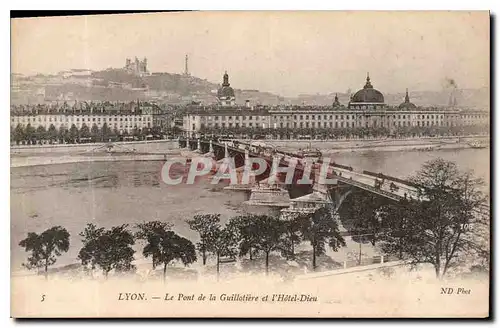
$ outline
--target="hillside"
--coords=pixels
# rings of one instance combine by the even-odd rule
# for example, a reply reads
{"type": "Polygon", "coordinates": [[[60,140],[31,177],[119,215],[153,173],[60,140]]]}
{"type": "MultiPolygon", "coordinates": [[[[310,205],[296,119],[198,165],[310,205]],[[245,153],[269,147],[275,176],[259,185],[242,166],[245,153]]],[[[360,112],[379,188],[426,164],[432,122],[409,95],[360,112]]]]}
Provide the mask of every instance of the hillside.
{"type": "MultiPolygon", "coordinates": [[[[88,75],[73,75],[69,76],[55,75],[46,75],[24,76],[16,74],[11,75],[11,103],[38,103],[46,101],[79,101],[88,100],[100,101],[104,100],[115,101],[150,100],[162,103],[179,104],[186,104],[195,101],[204,104],[216,103],[215,92],[219,85],[197,77],[168,73],[157,73],[141,76],[129,73],[122,69],[108,69],[92,72],[88,75]]],[[[418,106],[445,106],[449,104],[450,94],[454,94],[458,106],[465,107],[489,108],[489,88],[481,89],[447,89],[440,91],[424,91],[410,92],[410,100],[418,106]]],[[[253,104],[263,104],[270,105],[285,104],[332,105],[335,95],[334,91],[328,95],[314,94],[310,95],[304,94],[294,97],[284,98],[272,93],[255,90],[243,90],[234,88],[237,104],[244,104],[247,99],[253,104]]],[[[386,103],[390,105],[398,105],[404,100],[404,92],[395,94],[384,94],[386,103]]],[[[338,93],[340,103],[347,105],[349,101],[349,95],[345,93],[338,93]]]]}

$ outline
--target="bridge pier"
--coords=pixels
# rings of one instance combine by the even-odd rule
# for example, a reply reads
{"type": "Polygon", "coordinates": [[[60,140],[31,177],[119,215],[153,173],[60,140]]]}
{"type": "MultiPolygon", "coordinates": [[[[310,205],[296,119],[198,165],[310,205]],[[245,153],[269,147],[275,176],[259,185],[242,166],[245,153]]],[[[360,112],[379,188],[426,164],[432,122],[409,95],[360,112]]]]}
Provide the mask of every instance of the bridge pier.
{"type": "Polygon", "coordinates": [[[329,191],[329,195],[331,200],[334,205],[335,210],[337,213],[339,209],[345,199],[352,193],[353,189],[353,187],[348,185],[342,185],[336,184],[338,185],[333,185],[333,186],[329,191]]]}

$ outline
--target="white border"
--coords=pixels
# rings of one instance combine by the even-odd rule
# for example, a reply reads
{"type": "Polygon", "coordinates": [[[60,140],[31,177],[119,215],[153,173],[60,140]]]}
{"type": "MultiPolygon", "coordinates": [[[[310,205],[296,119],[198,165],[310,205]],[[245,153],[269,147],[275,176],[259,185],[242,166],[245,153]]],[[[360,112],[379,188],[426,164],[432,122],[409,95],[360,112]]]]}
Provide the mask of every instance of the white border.
{"type": "MultiPolygon", "coordinates": [[[[303,1],[289,0],[282,3],[273,3],[264,0],[242,1],[201,0],[195,1],[178,1],[172,2],[144,0],[138,1],[122,0],[105,3],[101,0],[69,1],[46,0],[42,1],[33,0],[25,1],[4,1],[0,4],[2,8],[1,33],[4,46],[1,55],[2,76],[4,81],[3,87],[0,92],[3,108],[0,112],[1,117],[0,121],[4,125],[2,130],[3,136],[1,146],[1,178],[0,183],[3,203],[0,216],[4,223],[0,238],[4,243],[1,249],[3,268],[0,272],[3,285],[2,291],[1,308],[2,327],[12,326],[16,323],[10,317],[10,213],[8,205],[10,201],[10,191],[9,187],[10,171],[9,127],[9,104],[10,68],[10,22],[8,10],[15,9],[25,10],[34,9],[54,10],[63,8],[67,10],[147,10],[170,9],[199,10],[364,10],[491,10],[493,15],[500,12],[498,0],[480,0],[472,1],[460,0],[446,1],[422,0],[411,2],[384,0],[348,1],[327,2],[323,0],[313,0],[303,1]],[[9,263],[8,270],[5,263],[9,263]]],[[[99,327],[111,325],[122,325],[122,322],[92,322],[92,326],[99,327]]],[[[274,325],[279,323],[253,322],[254,326],[264,327],[274,325]]],[[[369,324],[373,326],[374,322],[355,322],[348,325],[369,324]]],[[[425,326],[441,326],[439,322],[431,323],[426,321],[425,326]]],[[[499,224],[496,221],[494,235],[498,236],[499,224]]],[[[498,113],[495,117],[495,126],[500,127],[498,113]]],[[[181,322],[166,322],[170,326],[178,326],[181,322]]],[[[495,192],[494,202],[498,203],[500,196],[495,192]]],[[[343,326],[347,322],[333,322],[333,324],[343,326]]],[[[495,312],[498,317],[498,302],[495,302],[495,312]]],[[[493,91],[498,95],[499,88],[498,83],[493,91]]],[[[498,44],[498,34],[494,34],[495,44],[498,44]]],[[[467,322],[467,324],[478,325],[478,322],[467,322]]],[[[42,325],[43,321],[31,324],[42,325]]],[[[499,151],[498,146],[495,142],[495,150],[499,151]]],[[[493,186],[498,185],[496,177],[493,186]]],[[[497,246],[492,254],[497,254],[497,246]]],[[[66,322],[62,325],[74,325],[66,322]]],[[[234,321],[224,323],[232,325],[234,321]]],[[[496,132],[492,137],[496,140],[496,132]]],[[[387,323],[380,320],[379,324],[387,323]]],[[[497,53],[493,60],[498,58],[497,53]]],[[[286,321],[279,324],[288,324],[286,321]]],[[[492,112],[497,109],[492,107],[492,112]]],[[[134,325],[141,322],[133,322],[134,325]]],[[[184,323],[190,325],[195,323],[184,323]]]]}

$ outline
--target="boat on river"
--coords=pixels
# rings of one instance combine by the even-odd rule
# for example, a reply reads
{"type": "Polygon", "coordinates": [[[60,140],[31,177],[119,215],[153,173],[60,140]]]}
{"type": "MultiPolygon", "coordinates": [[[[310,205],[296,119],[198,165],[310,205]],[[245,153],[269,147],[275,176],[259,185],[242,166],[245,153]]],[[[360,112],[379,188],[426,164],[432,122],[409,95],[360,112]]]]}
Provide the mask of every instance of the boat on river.
{"type": "Polygon", "coordinates": [[[472,148],[480,149],[488,147],[487,146],[487,145],[477,140],[472,140],[474,141],[468,142],[468,145],[472,148]]]}

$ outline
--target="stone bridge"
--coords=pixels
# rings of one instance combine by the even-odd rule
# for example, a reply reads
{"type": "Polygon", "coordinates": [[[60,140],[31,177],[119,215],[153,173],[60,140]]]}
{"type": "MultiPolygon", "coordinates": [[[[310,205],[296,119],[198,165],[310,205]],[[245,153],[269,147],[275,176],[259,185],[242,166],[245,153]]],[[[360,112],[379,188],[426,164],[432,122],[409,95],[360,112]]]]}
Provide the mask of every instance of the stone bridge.
{"type": "MultiPolygon", "coordinates": [[[[247,191],[251,191],[250,202],[256,205],[271,205],[273,201],[260,199],[258,194],[273,195],[283,195],[282,190],[287,190],[292,197],[288,202],[281,200],[274,203],[292,212],[294,208],[301,211],[309,209],[312,211],[328,203],[333,204],[337,210],[349,194],[356,188],[370,192],[394,201],[399,201],[403,199],[419,199],[418,188],[409,181],[387,175],[357,169],[329,161],[320,155],[316,157],[309,157],[302,154],[280,151],[261,142],[249,143],[234,140],[184,139],[179,139],[179,144],[181,148],[203,154],[212,156],[217,162],[229,157],[234,158],[236,168],[246,165],[246,158],[256,157],[265,159],[268,164],[266,170],[255,178],[254,184],[246,187],[247,191]],[[279,161],[279,167],[286,167],[293,163],[295,164],[295,170],[291,184],[284,184],[285,174],[278,174],[275,185],[267,184],[271,170],[273,159],[279,161]],[[305,171],[310,177],[311,183],[303,185],[296,182],[303,177],[305,171]],[[319,170],[326,170],[327,185],[320,183],[319,170]]],[[[489,206],[485,204],[477,211],[484,215],[490,215],[489,206]]]]}

